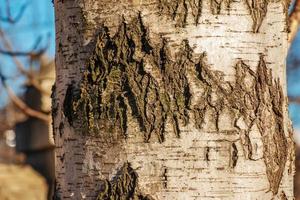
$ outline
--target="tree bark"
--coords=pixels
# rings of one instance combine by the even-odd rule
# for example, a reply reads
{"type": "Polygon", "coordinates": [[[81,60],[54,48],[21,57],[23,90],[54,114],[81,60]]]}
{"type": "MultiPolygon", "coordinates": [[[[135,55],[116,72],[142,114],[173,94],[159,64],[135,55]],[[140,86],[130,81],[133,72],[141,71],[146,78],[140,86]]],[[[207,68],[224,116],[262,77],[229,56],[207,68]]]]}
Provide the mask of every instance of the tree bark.
{"type": "Polygon", "coordinates": [[[293,199],[294,149],[291,125],[287,111],[285,60],[287,49],[287,25],[286,20],[288,1],[248,0],[227,1],[189,0],[123,0],[119,1],[105,0],[56,0],[54,4],[56,16],[56,64],[57,76],[52,98],[56,152],[56,199],[63,199],[293,199]]]}

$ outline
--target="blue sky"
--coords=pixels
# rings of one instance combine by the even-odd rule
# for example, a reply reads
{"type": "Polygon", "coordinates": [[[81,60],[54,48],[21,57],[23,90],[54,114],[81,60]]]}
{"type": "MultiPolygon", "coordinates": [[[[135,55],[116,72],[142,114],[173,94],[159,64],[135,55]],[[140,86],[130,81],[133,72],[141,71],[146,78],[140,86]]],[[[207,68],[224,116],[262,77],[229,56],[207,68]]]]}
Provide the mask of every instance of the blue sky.
{"type": "MultiPolygon", "coordinates": [[[[12,42],[15,49],[21,51],[26,51],[31,49],[38,37],[42,37],[41,47],[45,45],[50,38],[50,45],[47,51],[47,55],[51,58],[54,58],[55,48],[54,12],[53,5],[51,0],[9,0],[11,5],[10,7],[13,18],[17,14],[24,5],[26,5],[22,18],[15,24],[11,25],[5,22],[0,22],[0,26],[12,42]]],[[[290,50],[287,62],[289,66],[296,63],[299,69],[295,70],[288,70],[288,92],[290,96],[300,95],[300,34],[298,34],[290,50]]],[[[10,57],[0,54],[0,69],[5,75],[10,76],[15,75],[17,71],[10,57]]],[[[300,129],[300,105],[294,104],[290,104],[290,114],[296,129],[300,129]]],[[[18,78],[8,81],[8,83],[17,93],[22,94],[22,85],[24,82],[24,78],[18,78]]],[[[4,106],[7,101],[7,97],[4,90],[0,88],[0,106],[4,106]]],[[[6,2],[8,0],[0,0],[0,16],[5,16],[6,2]]],[[[28,61],[23,58],[22,60],[26,67],[28,65],[28,61]]]]}
{"type": "MultiPolygon", "coordinates": [[[[8,38],[12,43],[15,50],[22,51],[28,51],[33,48],[33,47],[36,42],[37,38],[41,38],[40,48],[45,47],[49,41],[49,47],[47,50],[47,54],[50,58],[54,58],[55,48],[55,41],[54,18],[54,12],[53,5],[51,0],[9,0],[10,4],[10,11],[13,19],[15,18],[25,5],[25,8],[21,18],[13,25],[6,22],[0,21],[0,27],[5,33],[8,38]]],[[[0,69],[3,74],[10,77],[17,75],[17,70],[10,56],[0,54],[0,69]]],[[[23,90],[22,86],[24,82],[24,78],[21,76],[8,81],[8,84],[17,92],[15,93],[21,94],[23,90]]],[[[0,0],[0,18],[6,17],[6,5],[7,0],[0,0]]],[[[0,85],[0,106],[4,106],[7,101],[7,96],[5,92],[0,85]]],[[[25,67],[29,67],[29,63],[27,59],[20,57],[21,60],[25,67]]],[[[0,44],[3,42],[0,40],[0,44]]],[[[4,48],[1,45],[0,48],[4,48]]]]}
{"type": "MultiPolygon", "coordinates": [[[[298,32],[298,34],[290,48],[288,57],[287,58],[288,73],[287,71],[288,78],[288,95],[293,96],[300,96],[300,35],[298,32]]],[[[290,107],[290,115],[292,119],[294,126],[296,129],[300,129],[300,104],[296,104],[292,103],[294,104],[290,104],[289,109],[290,107]]]]}

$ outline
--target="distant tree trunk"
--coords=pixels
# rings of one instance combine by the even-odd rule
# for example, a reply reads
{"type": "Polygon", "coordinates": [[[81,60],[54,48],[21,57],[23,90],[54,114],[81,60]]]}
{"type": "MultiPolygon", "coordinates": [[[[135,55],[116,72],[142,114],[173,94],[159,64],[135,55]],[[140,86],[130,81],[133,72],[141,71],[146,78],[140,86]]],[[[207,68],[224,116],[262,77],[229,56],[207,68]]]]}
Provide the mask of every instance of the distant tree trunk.
{"type": "Polygon", "coordinates": [[[287,49],[287,30],[286,17],[288,5],[286,1],[248,0],[235,1],[181,0],[123,0],[119,1],[105,0],[83,0],[71,1],[56,0],[54,4],[56,12],[56,26],[57,40],[56,61],[57,73],[56,86],[53,91],[53,107],[54,129],[56,148],[56,199],[246,199],[293,199],[294,149],[291,126],[287,111],[285,60],[287,49]]]}
{"type": "MultiPolygon", "coordinates": [[[[48,186],[48,200],[52,199],[54,191],[55,175],[55,167],[54,163],[55,159],[55,151],[53,137],[51,127],[51,122],[46,122],[32,116],[27,116],[26,120],[19,122],[15,125],[16,139],[16,150],[25,154],[26,156],[25,162],[31,166],[46,179],[48,186]]],[[[40,87],[39,89],[32,85],[28,84],[24,97],[24,101],[27,106],[36,111],[43,113],[50,113],[51,109],[51,97],[50,99],[51,87],[54,82],[54,78],[55,74],[54,69],[54,62],[45,57],[40,57],[40,67],[39,71],[35,72],[35,78],[40,87]]]]}

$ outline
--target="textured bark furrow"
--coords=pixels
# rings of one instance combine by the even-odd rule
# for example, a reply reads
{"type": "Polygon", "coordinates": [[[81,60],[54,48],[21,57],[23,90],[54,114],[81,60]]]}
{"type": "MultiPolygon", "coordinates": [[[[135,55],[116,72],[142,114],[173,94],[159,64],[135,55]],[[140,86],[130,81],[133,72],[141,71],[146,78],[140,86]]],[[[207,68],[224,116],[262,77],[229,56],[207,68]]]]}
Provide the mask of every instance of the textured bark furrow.
{"type": "Polygon", "coordinates": [[[57,99],[56,98],[57,94],[56,93],[56,88],[55,83],[52,87],[51,92],[51,98],[52,102],[51,103],[51,113],[53,118],[57,116],[58,112],[59,104],[57,99]]]}
{"type": "Polygon", "coordinates": [[[230,161],[231,166],[230,167],[234,168],[236,166],[238,159],[238,151],[235,143],[232,143],[231,148],[231,163],[230,161]]]}
{"type": "Polygon", "coordinates": [[[212,14],[220,14],[222,6],[223,3],[228,10],[229,10],[231,2],[233,1],[231,0],[210,0],[210,6],[212,14]]]}
{"type": "MultiPolygon", "coordinates": [[[[150,74],[144,70],[144,62],[143,57],[150,52],[152,47],[147,43],[147,31],[138,17],[130,26],[123,21],[114,37],[110,38],[108,29],[104,27],[99,35],[97,44],[94,55],[90,59],[89,65],[87,69],[84,73],[84,77],[81,84],[79,93],[73,92],[74,99],[68,99],[68,102],[73,102],[72,106],[73,112],[68,112],[69,109],[64,109],[71,125],[74,117],[82,121],[81,129],[92,134],[98,134],[101,129],[106,133],[121,132],[126,138],[127,118],[126,114],[128,109],[126,100],[132,111],[132,114],[137,120],[140,126],[141,131],[145,132],[145,139],[148,140],[155,127],[158,127],[156,131],[161,139],[161,132],[163,129],[165,115],[163,114],[164,108],[160,102],[157,88],[157,84],[150,74]]],[[[68,90],[66,96],[70,96],[68,90]]]]}
{"type": "Polygon", "coordinates": [[[180,27],[184,27],[185,26],[187,22],[188,14],[190,12],[196,25],[198,24],[199,18],[201,16],[202,4],[202,0],[175,0],[177,1],[171,0],[158,0],[159,2],[159,8],[161,12],[166,14],[172,18],[176,23],[176,25],[180,27]]]}
{"type": "MultiPolygon", "coordinates": [[[[189,14],[190,13],[196,26],[198,24],[200,16],[201,16],[202,8],[202,0],[158,0],[159,2],[159,8],[161,12],[166,14],[176,21],[176,25],[180,27],[184,27],[187,23],[187,19],[189,14]]],[[[217,15],[215,14],[220,14],[222,5],[224,5],[228,10],[230,7],[230,3],[231,5],[232,0],[210,0],[210,7],[212,14],[217,15]]]]}
{"type": "MultiPolygon", "coordinates": [[[[59,109],[59,102],[57,98],[57,93],[55,83],[52,87],[51,92],[51,115],[53,120],[57,117],[59,109]]],[[[54,125],[54,123],[52,119],[52,121],[51,123],[53,134],[54,136],[56,133],[57,129],[54,125]]],[[[52,138],[55,139],[55,137],[52,138]]]]}
{"type": "Polygon", "coordinates": [[[97,44],[94,55],[91,58],[78,91],[74,91],[74,85],[71,84],[67,90],[64,107],[64,112],[72,126],[77,120],[80,124],[73,126],[80,132],[89,133],[93,135],[99,134],[100,129],[107,133],[120,132],[126,137],[127,118],[126,114],[130,106],[132,115],[137,121],[141,130],[144,134],[145,141],[149,140],[152,133],[156,133],[160,142],[164,140],[165,123],[169,114],[174,127],[174,131],[179,137],[179,123],[187,124],[188,120],[188,112],[191,96],[186,74],[186,65],[192,64],[190,52],[188,45],[184,41],[182,50],[175,56],[179,59],[174,62],[170,60],[167,49],[164,41],[162,46],[155,49],[150,45],[147,30],[139,16],[129,24],[122,22],[116,34],[110,38],[108,29],[104,27],[99,35],[97,44]],[[162,79],[160,85],[146,69],[147,64],[154,65],[161,75],[162,79]],[[73,102],[70,107],[70,102],[73,102]]]}
{"type": "Polygon", "coordinates": [[[288,200],[288,199],[284,191],[282,191],[280,195],[280,200],[288,200]]]}
{"type": "Polygon", "coordinates": [[[187,67],[191,66],[193,65],[192,56],[192,51],[189,46],[188,41],[183,41],[181,48],[175,56],[176,60],[175,62],[170,60],[168,50],[166,46],[166,41],[163,41],[163,46],[160,50],[160,63],[159,67],[162,79],[163,90],[165,95],[168,103],[172,121],[176,135],[179,136],[179,120],[186,126],[189,120],[188,110],[190,109],[191,97],[190,89],[187,77],[187,67]]]}
{"type": "Polygon", "coordinates": [[[285,166],[287,159],[287,140],[285,136],[284,129],[283,106],[283,102],[284,102],[282,89],[278,80],[273,81],[272,76],[272,72],[268,70],[262,56],[257,70],[257,82],[256,86],[257,98],[259,104],[256,111],[257,117],[258,115],[257,125],[262,135],[264,146],[264,158],[267,169],[267,174],[270,184],[270,190],[275,194],[277,194],[278,190],[285,166]]]}
{"type": "Polygon", "coordinates": [[[206,91],[199,103],[203,107],[202,112],[212,109],[215,114],[215,123],[217,127],[219,114],[225,109],[229,110],[236,124],[236,126],[242,133],[241,137],[246,148],[247,153],[246,157],[251,159],[252,153],[251,141],[247,135],[256,124],[261,134],[264,147],[263,153],[270,185],[270,190],[275,194],[277,194],[279,186],[283,173],[287,159],[287,140],[284,133],[283,110],[283,93],[278,80],[273,80],[271,70],[268,70],[262,55],[255,73],[246,64],[241,61],[236,65],[235,83],[225,82],[218,73],[210,70],[203,60],[204,56],[196,67],[199,80],[205,85],[206,91]],[[242,130],[237,123],[240,118],[246,123],[246,129],[242,130]],[[216,97],[212,103],[211,99],[212,95],[216,97]]]}
{"type": "Polygon", "coordinates": [[[137,186],[138,179],[138,175],[136,173],[131,167],[129,163],[125,163],[114,178],[110,181],[109,180],[105,180],[103,185],[102,186],[98,195],[97,200],[132,200],[130,199],[139,200],[151,200],[152,198],[147,195],[147,196],[144,195],[139,192],[137,186]]]}
{"type": "Polygon", "coordinates": [[[267,13],[268,0],[245,0],[253,22],[252,29],[253,32],[256,33],[258,32],[261,25],[267,13]]]}
{"type": "MultiPolygon", "coordinates": [[[[289,137],[287,139],[288,143],[287,144],[288,148],[289,146],[288,151],[288,159],[287,159],[289,164],[288,167],[288,173],[289,175],[293,173],[295,169],[295,165],[294,164],[295,160],[296,146],[295,142],[292,140],[294,133],[294,132],[291,120],[289,118],[288,120],[288,135],[289,137]]],[[[286,110],[288,114],[288,108],[286,104],[286,110]]]]}
{"type": "MultiPolygon", "coordinates": [[[[202,0],[159,0],[159,7],[161,12],[166,14],[176,21],[176,24],[180,27],[184,27],[187,23],[187,19],[190,12],[196,25],[197,25],[202,11],[202,0]]],[[[268,0],[245,0],[245,3],[248,9],[252,19],[253,23],[252,27],[252,31],[255,33],[259,32],[259,29],[267,13],[268,0]]],[[[223,6],[229,10],[232,0],[210,0],[210,9],[212,14],[216,15],[220,14],[223,6]]],[[[286,4],[286,1],[283,1],[284,5],[286,4]]]]}

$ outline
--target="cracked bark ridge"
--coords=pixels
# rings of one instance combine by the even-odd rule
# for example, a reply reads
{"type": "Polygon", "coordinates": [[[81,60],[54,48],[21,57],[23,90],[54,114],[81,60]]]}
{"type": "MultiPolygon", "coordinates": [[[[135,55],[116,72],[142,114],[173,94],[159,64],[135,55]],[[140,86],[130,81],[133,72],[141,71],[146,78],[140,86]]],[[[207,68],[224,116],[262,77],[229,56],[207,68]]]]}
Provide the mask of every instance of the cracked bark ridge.
{"type": "Polygon", "coordinates": [[[188,111],[190,110],[191,98],[190,88],[189,83],[187,77],[187,67],[194,65],[192,58],[192,50],[189,45],[187,40],[183,40],[181,48],[175,57],[177,58],[176,62],[170,60],[170,56],[166,47],[166,42],[164,39],[163,45],[159,52],[160,53],[159,64],[158,66],[160,70],[162,81],[163,88],[161,93],[167,94],[167,101],[163,101],[169,105],[169,107],[171,118],[175,133],[179,137],[180,132],[179,125],[179,120],[183,123],[184,127],[189,122],[189,118],[188,111]]]}
{"type": "MultiPolygon", "coordinates": [[[[201,15],[202,9],[202,0],[158,0],[158,3],[160,11],[170,17],[175,21],[178,27],[186,27],[188,17],[190,13],[194,21],[195,25],[198,25],[199,19],[201,15]]],[[[254,33],[258,33],[262,23],[267,13],[267,8],[269,0],[244,0],[247,7],[251,16],[253,25],[252,26],[252,30],[254,33]]],[[[221,13],[222,7],[225,7],[228,11],[233,0],[210,0],[210,10],[213,15],[217,15],[221,13]]],[[[286,8],[289,3],[283,0],[283,4],[286,14],[287,10],[286,8]]]]}
{"type": "MultiPolygon", "coordinates": [[[[202,11],[202,6],[203,0],[158,0],[158,3],[160,11],[173,19],[178,27],[185,27],[187,23],[188,15],[190,14],[193,20],[195,25],[198,25],[199,19],[201,15],[202,11]]],[[[211,12],[215,15],[220,14],[222,6],[226,7],[229,10],[232,0],[210,0],[210,8],[211,12]]]]}
{"type": "Polygon", "coordinates": [[[224,6],[229,10],[231,2],[233,1],[231,0],[210,0],[210,6],[212,14],[217,15],[215,14],[220,14],[222,6],[222,5],[226,5],[224,6]]]}
{"type": "Polygon", "coordinates": [[[259,32],[259,29],[267,13],[268,0],[245,0],[249,11],[253,22],[252,29],[253,32],[255,33],[259,32]]]}
{"type": "Polygon", "coordinates": [[[145,141],[149,140],[152,133],[156,133],[160,142],[164,141],[165,124],[169,115],[173,125],[174,131],[178,137],[180,131],[179,124],[188,124],[188,111],[191,97],[188,81],[186,75],[186,65],[191,65],[191,51],[186,40],[182,45],[182,50],[176,54],[177,61],[171,61],[165,40],[162,46],[157,48],[153,48],[148,37],[148,32],[139,16],[129,24],[122,22],[116,34],[112,37],[109,36],[108,28],[104,27],[99,35],[94,55],[90,59],[89,64],[80,85],[80,89],[76,90],[74,84],[70,84],[67,90],[64,105],[64,112],[67,117],[70,124],[82,133],[88,133],[92,135],[98,135],[103,132],[109,138],[112,134],[106,133],[120,132],[126,139],[127,123],[127,113],[130,109],[132,115],[137,121],[141,131],[144,135],[145,141]],[[145,69],[148,64],[154,66],[155,70],[159,71],[161,79],[160,83],[145,69]]]}
{"type": "Polygon", "coordinates": [[[103,185],[102,186],[98,195],[97,200],[132,200],[130,199],[139,200],[152,200],[152,198],[147,195],[144,195],[139,192],[137,187],[138,177],[137,173],[132,169],[129,163],[125,163],[121,169],[120,169],[116,175],[111,181],[107,180],[105,180],[103,185]]]}
{"type": "Polygon", "coordinates": [[[197,25],[200,17],[201,16],[202,4],[202,0],[158,0],[159,6],[159,10],[163,13],[167,14],[170,17],[175,21],[177,26],[182,27],[186,26],[188,15],[189,11],[190,12],[193,18],[195,25],[197,25]]]}
{"type": "MultiPolygon", "coordinates": [[[[196,114],[194,115],[197,127],[201,128],[204,121],[202,116],[207,116],[208,111],[213,114],[213,119],[217,130],[219,130],[219,118],[220,114],[227,110],[234,120],[234,125],[241,133],[242,141],[245,147],[246,156],[251,160],[252,154],[252,150],[251,141],[248,134],[256,125],[262,137],[264,159],[266,166],[266,171],[270,185],[270,190],[276,195],[280,184],[288,155],[287,148],[287,141],[284,130],[284,116],[283,112],[284,106],[284,101],[283,92],[278,79],[273,79],[271,70],[267,68],[263,55],[261,55],[256,72],[252,71],[243,61],[239,61],[236,66],[235,82],[224,81],[222,73],[210,70],[205,61],[205,54],[200,59],[199,63],[195,67],[198,79],[202,82],[202,86],[204,90],[203,94],[193,110],[196,114]],[[240,120],[244,121],[246,127],[241,127],[239,123],[240,120]]],[[[232,149],[233,161],[233,167],[236,163],[236,159],[237,153],[233,145],[232,149]]]]}
{"type": "Polygon", "coordinates": [[[231,161],[230,165],[231,163],[231,168],[234,168],[236,166],[238,159],[238,151],[235,143],[232,143],[231,148],[231,161]]]}
{"type": "Polygon", "coordinates": [[[267,170],[267,175],[270,183],[271,191],[276,195],[279,187],[287,159],[287,142],[284,131],[284,120],[283,105],[284,101],[283,92],[279,80],[272,80],[272,73],[269,69],[268,71],[262,55],[261,57],[257,71],[258,74],[257,79],[256,89],[257,93],[257,99],[259,103],[255,113],[258,117],[257,124],[263,139],[264,149],[264,159],[266,164],[267,170]]]}
{"type": "Polygon", "coordinates": [[[288,200],[288,199],[285,193],[284,192],[283,190],[280,195],[280,200],[288,200]]]}

